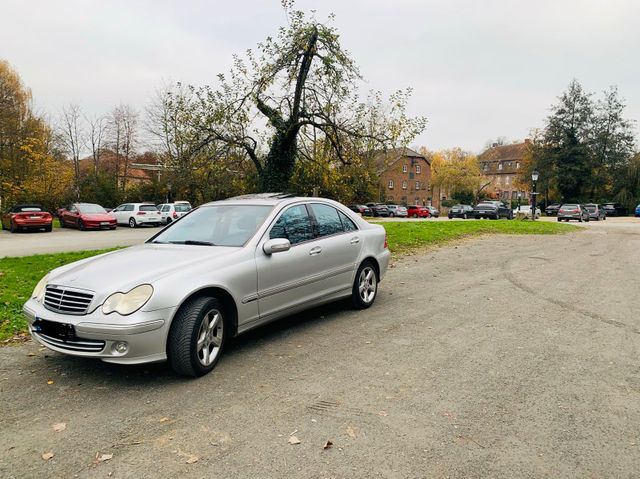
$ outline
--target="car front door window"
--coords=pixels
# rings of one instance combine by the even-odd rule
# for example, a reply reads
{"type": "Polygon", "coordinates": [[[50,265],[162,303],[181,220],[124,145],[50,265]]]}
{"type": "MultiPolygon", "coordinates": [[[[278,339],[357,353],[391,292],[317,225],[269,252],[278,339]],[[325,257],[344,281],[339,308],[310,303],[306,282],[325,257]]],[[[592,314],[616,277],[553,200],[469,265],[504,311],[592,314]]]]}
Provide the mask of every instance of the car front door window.
{"type": "Polygon", "coordinates": [[[270,231],[270,239],[280,238],[284,238],[289,240],[292,246],[313,239],[313,233],[311,221],[305,205],[298,205],[289,208],[280,216],[270,231]]]}

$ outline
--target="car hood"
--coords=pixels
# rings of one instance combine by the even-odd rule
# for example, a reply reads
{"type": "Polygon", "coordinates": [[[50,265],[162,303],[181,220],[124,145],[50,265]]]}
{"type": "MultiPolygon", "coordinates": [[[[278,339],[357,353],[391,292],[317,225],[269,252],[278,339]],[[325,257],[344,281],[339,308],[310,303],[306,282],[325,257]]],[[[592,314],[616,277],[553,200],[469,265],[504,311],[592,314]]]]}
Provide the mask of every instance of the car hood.
{"type": "Polygon", "coordinates": [[[111,214],[107,213],[96,213],[92,214],[82,214],[80,215],[83,220],[88,221],[113,221],[115,220],[115,216],[111,214]]]}
{"type": "Polygon", "coordinates": [[[79,261],[52,271],[48,284],[58,285],[90,290],[96,292],[96,296],[108,295],[116,291],[126,292],[132,288],[141,284],[151,284],[174,272],[215,259],[230,259],[238,253],[242,248],[185,245],[152,244],[147,243],[140,245],[116,251],[79,261]]]}

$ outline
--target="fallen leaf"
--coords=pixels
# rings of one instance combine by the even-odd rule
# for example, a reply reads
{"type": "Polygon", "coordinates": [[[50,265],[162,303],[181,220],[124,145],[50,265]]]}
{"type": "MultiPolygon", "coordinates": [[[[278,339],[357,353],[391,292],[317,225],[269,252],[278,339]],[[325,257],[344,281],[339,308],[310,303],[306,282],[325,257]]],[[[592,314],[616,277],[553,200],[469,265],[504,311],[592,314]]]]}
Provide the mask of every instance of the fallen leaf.
{"type": "Polygon", "coordinates": [[[325,450],[333,446],[333,443],[329,440],[327,440],[323,446],[323,450],[325,450]]]}
{"type": "Polygon", "coordinates": [[[52,452],[46,452],[48,453],[43,453],[41,457],[42,457],[43,460],[47,461],[54,457],[55,454],[52,452]]]}
{"type": "Polygon", "coordinates": [[[199,461],[199,459],[197,456],[193,455],[190,455],[186,461],[187,464],[193,464],[199,461]]]}
{"type": "Polygon", "coordinates": [[[382,417],[388,416],[388,413],[385,411],[379,411],[378,414],[380,416],[384,416],[382,417]]]}
{"type": "Polygon", "coordinates": [[[158,421],[161,423],[168,422],[169,420],[169,418],[167,417],[163,417],[158,421]]]}
{"type": "Polygon", "coordinates": [[[346,432],[348,436],[355,439],[357,436],[354,430],[354,429],[349,426],[346,428],[346,432]]]}
{"type": "Polygon", "coordinates": [[[66,423],[62,422],[64,423],[57,423],[52,426],[53,431],[56,432],[61,432],[65,430],[66,428],[66,423]]]}
{"type": "Polygon", "coordinates": [[[296,444],[300,444],[302,442],[295,436],[290,436],[288,440],[289,444],[296,445],[296,444]]]}
{"type": "Polygon", "coordinates": [[[47,381],[48,386],[49,385],[55,384],[54,383],[54,381],[50,379],[47,381]]]}
{"type": "Polygon", "coordinates": [[[27,353],[28,358],[29,357],[33,357],[37,355],[36,354],[32,352],[31,352],[27,353]]]}
{"type": "Polygon", "coordinates": [[[104,454],[96,453],[95,463],[101,463],[109,460],[113,458],[113,454],[104,454]]]}

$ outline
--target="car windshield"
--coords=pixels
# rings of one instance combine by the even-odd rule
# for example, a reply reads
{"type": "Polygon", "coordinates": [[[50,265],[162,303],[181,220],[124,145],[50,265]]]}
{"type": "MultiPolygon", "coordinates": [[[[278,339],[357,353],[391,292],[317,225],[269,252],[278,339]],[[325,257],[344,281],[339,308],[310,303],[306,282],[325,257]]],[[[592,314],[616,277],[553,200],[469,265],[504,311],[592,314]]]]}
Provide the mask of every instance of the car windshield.
{"type": "Polygon", "coordinates": [[[217,205],[202,207],[185,216],[171,226],[164,230],[153,239],[151,243],[164,243],[196,245],[240,247],[244,245],[255,233],[272,209],[272,206],[243,205],[217,205]]]}
{"type": "Polygon", "coordinates": [[[102,214],[106,213],[106,210],[102,207],[96,204],[80,204],[79,203],[78,208],[82,213],[89,214],[97,214],[102,213],[102,214]]]}
{"type": "Polygon", "coordinates": [[[139,208],[140,212],[141,211],[153,212],[158,211],[157,207],[153,205],[141,205],[139,208]]]}

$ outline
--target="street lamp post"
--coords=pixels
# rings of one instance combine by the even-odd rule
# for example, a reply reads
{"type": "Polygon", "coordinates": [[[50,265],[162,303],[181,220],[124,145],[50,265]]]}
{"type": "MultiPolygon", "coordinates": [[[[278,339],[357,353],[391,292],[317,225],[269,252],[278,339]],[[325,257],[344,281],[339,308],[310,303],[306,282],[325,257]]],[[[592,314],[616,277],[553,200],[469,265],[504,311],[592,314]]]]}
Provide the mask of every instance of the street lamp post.
{"type": "Polygon", "coordinates": [[[518,204],[518,212],[520,212],[521,208],[521,202],[522,192],[520,191],[517,192],[518,204]]]}
{"type": "Polygon", "coordinates": [[[533,185],[532,190],[532,210],[531,217],[532,221],[535,221],[536,214],[537,192],[537,183],[539,176],[539,174],[537,170],[533,170],[531,176],[533,185]]]}

